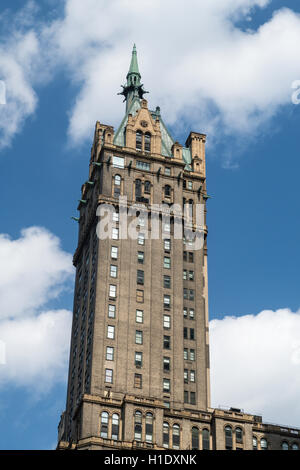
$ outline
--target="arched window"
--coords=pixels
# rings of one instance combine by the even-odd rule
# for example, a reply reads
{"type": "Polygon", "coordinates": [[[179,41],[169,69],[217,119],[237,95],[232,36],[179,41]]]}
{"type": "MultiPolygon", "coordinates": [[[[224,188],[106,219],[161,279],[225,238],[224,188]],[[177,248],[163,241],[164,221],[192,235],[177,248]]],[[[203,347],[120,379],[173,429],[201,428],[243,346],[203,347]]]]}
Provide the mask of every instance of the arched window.
{"type": "Polygon", "coordinates": [[[282,441],[282,447],[281,445],[282,449],[283,450],[289,450],[289,447],[288,442],[284,441],[283,443],[282,441]]]}
{"type": "Polygon", "coordinates": [[[164,422],[163,425],[163,447],[168,448],[169,448],[170,432],[169,424],[166,422],[164,422]]]}
{"type": "Polygon", "coordinates": [[[210,450],[210,434],[208,429],[203,429],[202,432],[202,449],[205,450],[210,450]]]}
{"type": "Polygon", "coordinates": [[[144,193],[149,194],[150,194],[151,190],[151,185],[150,181],[145,181],[144,186],[144,193]]]}
{"type": "Polygon", "coordinates": [[[261,448],[261,450],[267,450],[268,448],[268,444],[267,440],[263,438],[263,440],[262,438],[260,442],[261,448]]]}
{"type": "Polygon", "coordinates": [[[145,152],[150,152],[151,150],[151,134],[147,132],[145,135],[145,152]]]}
{"type": "Polygon", "coordinates": [[[166,185],[164,189],[165,197],[171,197],[171,186],[167,185],[166,185]]]}
{"type": "Polygon", "coordinates": [[[138,130],[136,133],[136,149],[138,150],[142,150],[142,135],[143,135],[141,131],[138,130]]]}
{"type": "Polygon", "coordinates": [[[192,430],[192,449],[194,449],[198,450],[199,448],[199,429],[197,427],[193,427],[192,430]]]}
{"type": "Polygon", "coordinates": [[[293,444],[292,445],[292,450],[299,450],[299,445],[295,443],[293,444]]]}
{"type": "Polygon", "coordinates": [[[121,193],[121,176],[119,175],[115,175],[114,180],[114,197],[118,197],[121,193]]]}
{"type": "Polygon", "coordinates": [[[257,450],[257,438],[255,437],[253,437],[253,450],[257,450]]]}
{"type": "Polygon", "coordinates": [[[232,428],[230,426],[226,426],[225,429],[225,446],[226,450],[231,450],[232,448],[232,428]]]}
{"type": "Polygon", "coordinates": [[[136,200],[142,196],[142,185],[141,180],[137,179],[135,182],[135,194],[136,200]]]}
{"type": "Polygon", "coordinates": [[[100,436],[103,438],[108,438],[108,426],[109,414],[106,412],[102,412],[101,417],[101,423],[100,436]]]}
{"type": "Polygon", "coordinates": [[[152,413],[147,413],[146,416],[146,442],[150,442],[150,444],[153,440],[153,417],[152,413]]]}
{"type": "Polygon", "coordinates": [[[135,413],[134,430],[134,439],[137,441],[141,441],[142,437],[142,414],[140,411],[136,411],[135,413]]]}
{"type": "Polygon", "coordinates": [[[117,174],[114,178],[115,186],[120,186],[121,184],[121,176],[117,174]]]}
{"type": "Polygon", "coordinates": [[[172,434],[172,445],[173,449],[179,449],[180,447],[180,429],[179,425],[175,424],[173,425],[172,434]]]}
{"type": "Polygon", "coordinates": [[[238,427],[238,429],[237,427],[235,431],[236,439],[236,443],[243,443],[243,433],[242,429],[238,427]]]}
{"type": "Polygon", "coordinates": [[[111,438],[114,440],[119,440],[119,415],[117,414],[113,414],[112,417],[112,429],[111,438]]]}

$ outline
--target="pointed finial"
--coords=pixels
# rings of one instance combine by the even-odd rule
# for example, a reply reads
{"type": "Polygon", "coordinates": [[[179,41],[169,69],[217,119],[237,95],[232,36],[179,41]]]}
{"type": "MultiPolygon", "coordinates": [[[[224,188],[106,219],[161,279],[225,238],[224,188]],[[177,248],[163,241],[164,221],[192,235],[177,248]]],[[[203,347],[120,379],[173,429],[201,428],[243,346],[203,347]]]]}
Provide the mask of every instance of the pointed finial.
{"type": "Polygon", "coordinates": [[[136,74],[140,76],[139,69],[138,65],[137,56],[136,44],[134,44],[132,52],[132,57],[130,66],[129,70],[128,75],[132,74],[136,74]]]}

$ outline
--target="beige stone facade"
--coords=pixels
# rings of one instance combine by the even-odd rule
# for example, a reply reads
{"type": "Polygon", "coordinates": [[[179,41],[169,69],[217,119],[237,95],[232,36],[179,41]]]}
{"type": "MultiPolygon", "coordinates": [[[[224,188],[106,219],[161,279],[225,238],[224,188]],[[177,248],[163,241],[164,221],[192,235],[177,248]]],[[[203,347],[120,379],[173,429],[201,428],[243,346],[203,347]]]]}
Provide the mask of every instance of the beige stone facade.
{"type": "MultiPolygon", "coordinates": [[[[291,449],[300,443],[299,430],[262,424],[260,417],[245,414],[237,410],[214,410],[210,408],[207,249],[206,243],[207,229],[205,222],[201,228],[205,239],[203,248],[192,251],[188,241],[174,237],[175,216],[166,224],[158,212],[157,219],[161,235],[158,239],[121,237],[120,218],[133,204],[142,203],[146,209],[146,217],[140,221],[140,234],[147,223],[151,236],[156,219],[152,219],[151,207],[156,204],[177,204],[182,208],[187,201],[194,206],[202,204],[206,210],[205,134],[191,132],[184,147],[172,139],[161,118],[159,107],[154,111],[149,110],[147,100],[135,96],[117,133],[112,127],[97,122],[89,169],[89,180],[83,185],[79,210],[80,214],[78,247],[74,256],[76,279],[67,400],[67,405],[59,426],[59,449],[154,449],[253,449],[253,442],[259,450],[267,444],[267,448],[280,449],[285,441],[291,449]],[[119,212],[112,237],[102,240],[97,235],[97,209],[106,203],[119,212]],[[119,195],[128,197],[125,206],[119,206],[119,195]]],[[[193,212],[181,218],[189,218],[195,230],[200,230],[193,212]]]]}

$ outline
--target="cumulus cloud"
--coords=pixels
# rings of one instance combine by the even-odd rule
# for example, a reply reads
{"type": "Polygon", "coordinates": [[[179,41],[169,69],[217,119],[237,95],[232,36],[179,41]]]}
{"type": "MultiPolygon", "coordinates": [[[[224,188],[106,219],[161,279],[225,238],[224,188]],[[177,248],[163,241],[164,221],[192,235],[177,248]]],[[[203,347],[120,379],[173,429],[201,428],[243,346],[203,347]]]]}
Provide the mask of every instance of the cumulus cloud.
{"type": "MultiPolygon", "coordinates": [[[[178,133],[190,127],[208,133],[212,139],[218,135],[251,136],[265,127],[284,105],[291,104],[291,84],[300,77],[300,64],[298,60],[300,45],[300,15],[286,8],[275,11],[273,15],[257,28],[253,26],[251,16],[255,10],[272,4],[272,0],[190,0],[187,5],[178,0],[115,0],[108,2],[104,0],[65,0],[63,14],[51,22],[31,22],[29,13],[21,36],[14,34],[5,43],[5,50],[0,56],[5,66],[9,98],[15,96],[7,110],[1,109],[3,131],[6,136],[3,145],[17,132],[21,118],[34,112],[36,105],[36,96],[33,90],[35,82],[42,75],[46,82],[57,69],[63,69],[78,91],[70,111],[69,136],[72,143],[76,145],[91,137],[96,119],[118,125],[124,112],[124,107],[116,94],[125,78],[129,64],[131,47],[135,41],[138,47],[140,67],[146,88],[150,90],[149,100],[152,107],[160,104],[165,119],[171,125],[178,124],[178,133]],[[240,26],[246,22],[248,27],[240,26]],[[5,111],[8,117],[5,123],[5,111]]],[[[30,2],[29,12],[34,11],[34,3],[30,2]]]]}
{"type": "Polygon", "coordinates": [[[23,230],[19,239],[14,240],[5,234],[0,234],[0,343],[1,347],[0,368],[0,387],[11,383],[18,386],[32,387],[37,391],[47,391],[57,382],[65,378],[70,341],[71,311],[47,309],[48,302],[57,298],[62,291],[70,288],[69,281],[73,280],[73,271],[71,255],[62,250],[59,239],[44,228],[36,227],[31,227],[23,230]]]}
{"type": "Polygon", "coordinates": [[[256,315],[249,315],[238,317],[226,317],[221,320],[211,320],[210,325],[212,399],[212,406],[228,406],[239,407],[250,413],[261,414],[266,421],[296,426],[300,426],[300,406],[299,401],[300,379],[300,342],[299,338],[300,326],[300,311],[294,313],[288,309],[281,309],[276,311],[266,310],[256,315]]]}

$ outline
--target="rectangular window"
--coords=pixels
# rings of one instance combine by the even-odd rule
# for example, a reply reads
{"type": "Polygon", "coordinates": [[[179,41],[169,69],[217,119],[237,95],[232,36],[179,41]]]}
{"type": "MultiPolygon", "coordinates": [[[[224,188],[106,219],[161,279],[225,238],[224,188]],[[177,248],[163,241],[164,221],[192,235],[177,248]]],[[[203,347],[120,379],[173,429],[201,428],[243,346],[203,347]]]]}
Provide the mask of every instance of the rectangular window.
{"type": "Polygon", "coordinates": [[[169,372],[170,370],[170,358],[168,357],[164,357],[163,360],[163,368],[164,372],[169,372]]]}
{"type": "Polygon", "coordinates": [[[170,336],[164,336],[163,343],[164,350],[165,349],[170,349],[171,345],[171,341],[170,336]]]}
{"type": "Polygon", "coordinates": [[[192,370],[190,372],[190,382],[194,383],[195,381],[195,372],[196,371],[192,370]]]}
{"type": "Polygon", "coordinates": [[[138,244],[141,245],[145,245],[145,237],[144,233],[139,233],[138,236],[138,244]]]}
{"type": "Polygon", "coordinates": [[[136,293],[136,301],[139,303],[143,303],[144,301],[144,291],[140,290],[137,290],[136,293]]]}
{"type": "Polygon", "coordinates": [[[189,262],[193,263],[194,261],[194,253],[193,252],[189,252],[189,262]]]}
{"type": "Polygon", "coordinates": [[[166,167],[165,170],[165,175],[167,176],[171,176],[171,168],[170,167],[166,167]]]}
{"type": "Polygon", "coordinates": [[[169,239],[165,239],[164,242],[164,250],[168,252],[171,250],[171,240],[169,239]]]}
{"type": "Polygon", "coordinates": [[[141,368],[142,366],[143,360],[143,356],[141,352],[135,352],[135,365],[137,368],[141,368]]]}
{"type": "Polygon", "coordinates": [[[183,280],[187,280],[187,270],[183,270],[183,280]]]}
{"type": "Polygon", "coordinates": [[[191,340],[195,340],[195,331],[192,327],[190,330],[190,338],[191,340]]]}
{"type": "Polygon", "coordinates": [[[170,391],[170,379],[165,379],[164,377],[163,382],[163,392],[165,392],[169,393],[170,391]]]}
{"type": "Polygon", "coordinates": [[[168,295],[164,295],[164,308],[165,308],[169,309],[171,304],[170,296],[168,295]]]}
{"type": "Polygon", "coordinates": [[[144,170],[150,171],[151,167],[150,164],[142,161],[136,161],[136,168],[144,170]]]}
{"type": "Polygon", "coordinates": [[[135,343],[138,344],[143,344],[143,332],[141,331],[136,330],[135,337],[135,343]]]}
{"type": "Polygon", "coordinates": [[[189,271],[189,279],[190,281],[194,281],[194,271],[189,271]]]}
{"type": "Polygon", "coordinates": [[[108,383],[113,383],[113,370],[109,369],[105,369],[105,382],[108,383]]]}
{"type": "Polygon", "coordinates": [[[194,349],[190,349],[190,360],[193,361],[195,360],[195,350],[194,349]]]}
{"type": "Polygon", "coordinates": [[[143,264],[144,262],[144,252],[138,252],[138,262],[139,264],[143,264]]]}
{"type": "Polygon", "coordinates": [[[141,389],[142,387],[142,375],[140,374],[135,374],[134,377],[134,387],[137,388],[141,389]]]}
{"type": "Polygon", "coordinates": [[[171,258],[167,257],[164,257],[164,268],[166,269],[170,269],[171,267],[171,258]]]}
{"type": "Polygon", "coordinates": [[[112,339],[116,338],[115,337],[115,327],[113,326],[108,326],[107,329],[107,338],[112,339]]]}
{"type": "Polygon", "coordinates": [[[184,327],[183,330],[183,335],[184,339],[188,339],[188,328],[184,327]]]}
{"type": "Polygon", "coordinates": [[[106,350],[106,360],[113,361],[114,359],[114,348],[112,347],[107,347],[106,350]]]}
{"type": "Polygon", "coordinates": [[[116,306],[114,305],[109,305],[108,308],[108,317],[111,318],[115,318],[116,314],[116,306]]]}
{"type": "Polygon", "coordinates": [[[189,309],[189,317],[190,319],[194,319],[195,318],[195,314],[194,309],[189,309]]]}
{"type": "Polygon", "coordinates": [[[187,318],[188,316],[188,310],[185,306],[183,309],[183,314],[184,318],[187,318]]]}
{"type": "Polygon", "coordinates": [[[163,325],[164,329],[170,329],[171,327],[171,317],[168,315],[164,315],[163,320],[163,325]]]}
{"type": "Polygon", "coordinates": [[[188,383],[188,370],[186,369],[184,369],[184,383],[188,383]]]}
{"type": "Polygon", "coordinates": [[[119,238],[119,229],[117,228],[112,228],[112,239],[114,240],[118,240],[119,238]]]}
{"type": "Polygon", "coordinates": [[[196,396],[195,392],[190,392],[190,404],[195,405],[196,403],[196,396]]]}
{"type": "Polygon", "coordinates": [[[184,360],[188,360],[188,349],[185,348],[184,351],[184,360]]]}
{"type": "Polygon", "coordinates": [[[189,392],[188,391],[184,391],[184,403],[189,403],[189,392]]]}
{"type": "Polygon", "coordinates": [[[117,266],[113,265],[111,265],[110,268],[110,277],[117,278],[117,266]]]}
{"type": "Polygon", "coordinates": [[[185,250],[183,253],[183,261],[187,261],[187,253],[185,250]]]}
{"type": "Polygon", "coordinates": [[[184,299],[188,299],[188,290],[189,289],[185,288],[183,290],[183,297],[184,299]]]}
{"type": "Polygon", "coordinates": [[[194,299],[194,290],[190,289],[189,292],[189,300],[193,301],[194,299]]]}
{"type": "Polygon", "coordinates": [[[169,223],[164,223],[163,226],[163,232],[166,233],[170,233],[171,231],[171,224],[169,223]]]}
{"type": "Polygon", "coordinates": [[[109,288],[109,297],[114,298],[116,297],[116,286],[114,285],[110,285],[109,288]]]}
{"type": "Polygon", "coordinates": [[[114,211],[113,214],[113,219],[112,217],[113,222],[119,222],[119,213],[114,211]]]}
{"type": "Polygon", "coordinates": [[[144,285],[144,271],[140,270],[137,270],[137,284],[140,285],[144,285]]]}
{"type": "Polygon", "coordinates": [[[112,246],[111,249],[111,258],[114,259],[118,259],[118,247],[112,246]]]}
{"type": "Polygon", "coordinates": [[[143,311],[141,310],[136,310],[136,322],[139,323],[143,323],[143,311]]]}
{"type": "Polygon", "coordinates": [[[125,166],[125,163],[124,158],[115,156],[113,156],[112,163],[113,167],[118,168],[122,168],[122,170],[125,166]]]}
{"type": "Polygon", "coordinates": [[[193,188],[193,182],[192,181],[188,181],[188,185],[187,186],[189,190],[192,190],[193,188]]]}
{"type": "Polygon", "coordinates": [[[171,288],[171,277],[167,275],[164,275],[164,288],[171,288]]]}

